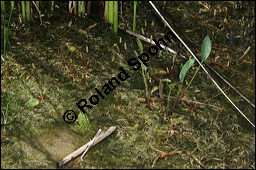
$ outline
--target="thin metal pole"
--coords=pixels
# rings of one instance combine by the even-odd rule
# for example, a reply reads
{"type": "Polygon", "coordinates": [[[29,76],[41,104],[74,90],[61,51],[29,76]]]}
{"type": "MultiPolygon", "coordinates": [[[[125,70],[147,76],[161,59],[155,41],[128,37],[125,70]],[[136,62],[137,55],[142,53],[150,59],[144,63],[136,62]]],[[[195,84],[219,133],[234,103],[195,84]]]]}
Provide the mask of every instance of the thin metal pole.
{"type": "Polygon", "coordinates": [[[216,82],[204,67],[197,58],[194,54],[186,44],[172,28],[160,13],[155,6],[151,1],[149,1],[150,5],[151,5],[162,20],[175,35],[186,48],[195,59],[202,68],[206,73],[215,85],[228,100],[238,111],[255,129],[255,126],[246,116],[232,101],[219,86],[216,82]]]}

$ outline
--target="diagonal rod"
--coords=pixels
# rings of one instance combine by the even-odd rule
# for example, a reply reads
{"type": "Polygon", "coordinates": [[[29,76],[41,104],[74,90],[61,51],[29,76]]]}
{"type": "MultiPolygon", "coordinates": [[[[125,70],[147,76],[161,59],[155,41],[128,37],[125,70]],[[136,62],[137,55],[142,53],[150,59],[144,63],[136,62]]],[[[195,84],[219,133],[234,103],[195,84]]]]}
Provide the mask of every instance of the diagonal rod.
{"type": "Polygon", "coordinates": [[[164,23],[164,24],[168,26],[168,27],[175,35],[179,40],[186,48],[195,59],[202,68],[212,81],[215,85],[227,99],[238,111],[255,129],[255,126],[246,116],[232,101],[219,86],[216,82],[204,67],[194,54],[186,44],[172,28],[168,23],[157,9],[154,4],[150,1],[149,2],[150,4],[158,15],[162,20],[164,23]]]}

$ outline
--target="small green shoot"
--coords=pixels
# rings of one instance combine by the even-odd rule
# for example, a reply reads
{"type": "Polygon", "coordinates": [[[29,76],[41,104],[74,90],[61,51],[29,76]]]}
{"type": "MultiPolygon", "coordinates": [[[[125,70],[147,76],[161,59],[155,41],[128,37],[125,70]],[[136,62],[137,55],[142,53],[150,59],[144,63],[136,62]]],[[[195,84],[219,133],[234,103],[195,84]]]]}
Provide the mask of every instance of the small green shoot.
{"type": "Polygon", "coordinates": [[[176,83],[172,83],[168,85],[169,89],[168,97],[167,102],[167,114],[168,112],[170,100],[170,97],[172,89],[177,85],[176,83]]]}
{"type": "Polygon", "coordinates": [[[137,5],[137,1],[134,1],[134,9],[133,22],[133,32],[137,31],[136,30],[136,17],[137,5]]]}
{"type": "MultiPolygon", "coordinates": [[[[209,37],[207,35],[203,41],[201,49],[201,60],[202,58],[201,64],[209,57],[211,50],[211,42],[209,37]]],[[[195,73],[189,83],[187,87],[188,89],[190,86],[190,85],[194,79],[197,73],[200,68],[200,64],[197,68],[195,73]]]]}
{"type": "MultiPolygon", "coordinates": [[[[207,36],[206,36],[202,44],[201,51],[201,55],[200,53],[201,59],[202,59],[201,64],[209,57],[211,50],[211,42],[209,37],[207,36]]],[[[181,84],[178,89],[177,96],[180,94],[183,82],[188,70],[192,66],[195,61],[194,57],[193,59],[188,60],[183,66],[180,73],[179,77],[181,84]]],[[[191,80],[190,81],[187,86],[187,90],[189,88],[197,73],[200,68],[200,65],[199,65],[191,80]]],[[[176,105],[178,101],[179,100],[177,100],[173,107],[173,110],[176,105]]]]}
{"type": "MultiPolygon", "coordinates": [[[[209,37],[207,36],[206,36],[202,44],[201,51],[201,60],[202,58],[201,64],[209,57],[211,50],[211,42],[209,37]]],[[[181,83],[183,84],[184,79],[186,74],[189,69],[193,64],[195,61],[194,57],[193,59],[188,60],[183,66],[180,73],[179,78],[181,83]]],[[[200,65],[199,65],[195,73],[189,83],[187,87],[188,89],[190,86],[190,85],[194,79],[194,77],[195,77],[197,73],[200,68],[200,65]]]]}
{"type": "Polygon", "coordinates": [[[159,90],[160,100],[160,104],[161,112],[163,112],[163,103],[162,105],[163,97],[164,97],[163,94],[163,84],[161,79],[160,77],[159,86],[159,90]]]}
{"type": "Polygon", "coordinates": [[[149,99],[149,92],[148,87],[147,80],[145,75],[147,68],[143,63],[138,57],[138,53],[135,51],[134,50],[135,55],[136,55],[138,60],[141,64],[142,72],[143,79],[146,91],[146,96],[149,109],[150,108],[149,99]]]}
{"type": "Polygon", "coordinates": [[[167,102],[166,117],[167,119],[169,110],[170,104],[170,98],[172,90],[177,84],[175,83],[171,83],[171,80],[169,79],[164,79],[161,81],[168,83],[169,90],[167,102]]]}
{"type": "MultiPolygon", "coordinates": [[[[137,57],[139,56],[137,52],[135,50],[134,52],[138,60],[141,64],[142,73],[143,79],[145,86],[146,92],[146,96],[147,100],[148,108],[151,109],[150,104],[150,100],[149,102],[150,95],[147,82],[147,79],[145,75],[146,75],[147,68],[148,67],[143,64],[143,62],[137,57]]],[[[138,45],[140,49],[140,52],[143,53],[143,46],[140,40],[138,39],[136,39],[138,45]]]]}

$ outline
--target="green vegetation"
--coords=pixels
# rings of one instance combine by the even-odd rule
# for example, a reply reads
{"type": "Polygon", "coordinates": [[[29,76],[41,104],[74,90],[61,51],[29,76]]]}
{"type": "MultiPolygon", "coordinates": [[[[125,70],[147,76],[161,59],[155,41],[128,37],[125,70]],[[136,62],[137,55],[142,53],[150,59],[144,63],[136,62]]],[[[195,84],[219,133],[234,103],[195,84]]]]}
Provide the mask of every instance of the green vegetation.
{"type": "Polygon", "coordinates": [[[108,1],[108,22],[112,24],[114,23],[114,1],[108,1]]]}
{"type": "MultiPolygon", "coordinates": [[[[111,168],[115,167],[126,168],[214,169],[255,169],[254,153],[255,149],[255,139],[254,130],[230,105],[208,79],[202,69],[198,69],[196,76],[191,80],[196,69],[187,71],[183,76],[182,83],[179,78],[181,67],[185,62],[181,56],[190,57],[187,51],[175,40],[167,46],[177,52],[176,54],[162,50],[156,56],[152,56],[145,67],[136,61],[142,68],[136,72],[130,70],[127,61],[132,57],[136,58],[144,50],[153,45],[143,42],[141,43],[124,31],[114,34],[108,24],[102,22],[103,13],[106,3],[101,1],[92,1],[92,17],[79,17],[78,12],[71,18],[60,19],[68,14],[68,2],[54,2],[54,8],[51,12],[52,2],[36,1],[41,13],[36,10],[33,1],[29,6],[34,9],[29,22],[23,22],[22,15],[21,3],[14,2],[14,9],[11,14],[11,7],[9,2],[5,2],[4,11],[2,15],[1,29],[3,34],[1,41],[1,123],[5,125],[1,129],[1,169],[21,169],[25,168],[40,169],[55,168],[57,162],[89,141],[93,138],[98,129],[106,130],[109,126],[117,126],[117,131],[90,150],[82,162],[78,165],[78,169],[99,168],[111,168]],[[108,80],[117,75],[119,67],[123,67],[130,76],[129,80],[124,81],[103,100],[96,105],[85,115],[80,113],[77,121],[72,124],[64,123],[63,114],[68,108],[78,113],[76,104],[79,100],[95,94],[95,87],[102,87],[108,80]],[[150,111],[144,96],[150,96],[150,111]],[[184,88],[191,81],[189,90],[184,88]],[[42,23],[38,20],[41,15],[42,23]],[[73,24],[69,25],[71,19],[73,24]]],[[[211,55],[204,63],[208,63],[254,103],[255,99],[254,81],[255,77],[255,54],[254,2],[242,2],[219,1],[203,2],[199,1],[173,2],[166,1],[164,16],[170,19],[175,18],[179,21],[171,24],[182,25],[181,31],[191,39],[198,54],[206,31],[212,42],[211,55]]],[[[159,39],[168,30],[158,21],[154,12],[143,2],[137,2],[142,4],[136,14],[136,31],[139,35],[142,29],[148,39],[159,39]]],[[[134,2],[119,1],[118,24],[127,29],[133,30],[134,2]]],[[[249,107],[225,85],[221,84],[225,90],[247,115],[253,121],[256,110],[249,107]]],[[[76,160],[64,166],[68,169],[73,167],[76,160]]],[[[153,2],[161,9],[165,2],[153,2]]]]}
{"type": "MultiPolygon", "coordinates": [[[[19,89],[17,88],[12,89],[12,87],[14,87],[19,83],[16,74],[18,73],[14,73],[13,77],[10,78],[8,75],[9,74],[8,69],[7,61],[5,61],[9,59],[7,57],[3,57],[4,59],[4,68],[6,69],[3,69],[3,83],[1,87],[3,87],[1,92],[2,94],[1,99],[2,97],[1,108],[1,124],[7,124],[13,122],[14,122],[15,119],[18,118],[18,114],[17,113],[19,112],[18,105],[20,104],[19,101],[19,89]]],[[[4,127],[3,130],[1,127],[1,132],[3,132],[5,131],[4,127]]]]}
{"type": "Polygon", "coordinates": [[[191,59],[190,59],[182,66],[179,76],[180,82],[183,83],[185,76],[186,75],[188,70],[189,70],[195,61],[195,59],[193,58],[191,59]]]}
{"type": "Polygon", "coordinates": [[[134,1],[134,8],[133,21],[133,32],[136,32],[136,19],[137,5],[137,1],[134,1]]]}
{"type": "MultiPolygon", "coordinates": [[[[147,77],[150,77],[145,75],[150,74],[147,71],[147,66],[145,66],[143,62],[138,58],[139,55],[138,54],[135,50],[134,52],[138,60],[141,64],[141,65],[143,80],[145,86],[146,98],[149,110],[150,108],[151,110],[150,103],[150,92],[149,90],[147,77]]],[[[140,50],[140,54],[144,53],[143,52],[143,46],[140,40],[138,39],[136,39],[138,45],[140,50]]]]}
{"type": "MultiPolygon", "coordinates": [[[[200,54],[201,58],[201,64],[209,57],[211,50],[211,42],[209,37],[207,35],[203,41],[201,49],[201,56],[200,54]]],[[[199,65],[196,70],[196,71],[193,76],[188,85],[187,88],[189,88],[196,75],[197,74],[199,69],[200,69],[200,65],[199,65]]]]}
{"type": "MultiPolygon", "coordinates": [[[[207,35],[203,41],[201,49],[201,64],[209,57],[211,50],[211,42],[209,37],[207,35]]],[[[192,66],[195,61],[194,57],[193,59],[188,60],[184,65],[181,70],[180,73],[179,78],[181,83],[183,83],[185,76],[190,67],[192,66]]],[[[192,78],[187,86],[187,88],[189,88],[196,75],[197,74],[199,69],[200,69],[200,65],[199,65],[194,74],[192,78]]]]}
{"type": "Polygon", "coordinates": [[[26,107],[34,107],[39,104],[39,100],[34,98],[31,99],[25,103],[26,107]]]}
{"type": "Polygon", "coordinates": [[[106,1],[105,7],[105,11],[108,11],[105,14],[105,18],[104,16],[105,21],[107,21],[112,24],[113,24],[113,32],[116,33],[118,32],[118,1],[106,1]]]}
{"type": "MultiPolygon", "coordinates": [[[[3,44],[5,45],[3,47],[4,53],[5,56],[7,51],[7,45],[8,45],[11,52],[11,48],[9,40],[9,33],[8,35],[11,20],[14,7],[13,9],[13,5],[11,5],[12,8],[11,9],[10,16],[9,14],[9,19],[6,27],[6,23],[4,22],[3,21],[4,26],[3,24],[4,34],[4,42],[3,44]]],[[[1,6],[3,2],[3,7],[5,6],[4,3],[5,5],[4,1],[1,1],[1,6]]],[[[11,1],[11,4],[13,4],[13,1],[11,1]]],[[[2,10],[4,11],[4,7],[2,10]]]]}
{"type": "Polygon", "coordinates": [[[118,1],[114,1],[113,14],[113,29],[114,33],[117,33],[118,31],[118,1]]]}
{"type": "Polygon", "coordinates": [[[92,126],[89,118],[87,114],[82,114],[84,113],[80,112],[74,126],[73,127],[74,130],[80,133],[83,133],[92,129],[92,126]]]}

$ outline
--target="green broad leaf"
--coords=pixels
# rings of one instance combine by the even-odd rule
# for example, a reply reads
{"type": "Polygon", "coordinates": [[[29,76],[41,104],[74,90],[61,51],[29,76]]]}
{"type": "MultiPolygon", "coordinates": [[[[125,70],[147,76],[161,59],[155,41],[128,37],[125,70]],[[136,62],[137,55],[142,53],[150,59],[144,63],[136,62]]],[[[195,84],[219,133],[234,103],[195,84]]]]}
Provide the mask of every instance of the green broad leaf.
{"type": "Polygon", "coordinates": [[[195,61],[194,57],[193,59],[188,60],[183,66],[180,72],[179,78],[181,83],[183,83],[185,76],[187,72],[192,65],[195,61]]]}
{"type": "Polygon", "coordinates": [[[152,94],[159,89],[159,86],[154,86],[151,91],[151,95],[152,94]]]}
{"type": "Polygon", "coordinates": [[[34,98],[31,99],[25,103],[26,107],[33,107],[39,104],[39,100],[34,98]]]}
{"type": "Polygon", "coordinates": [[[211,42],[209,37],[207,36],[206,36],[203,41],[201,49],[201,58],[204,62],[209,56],[211,51],[211,42]]]}

